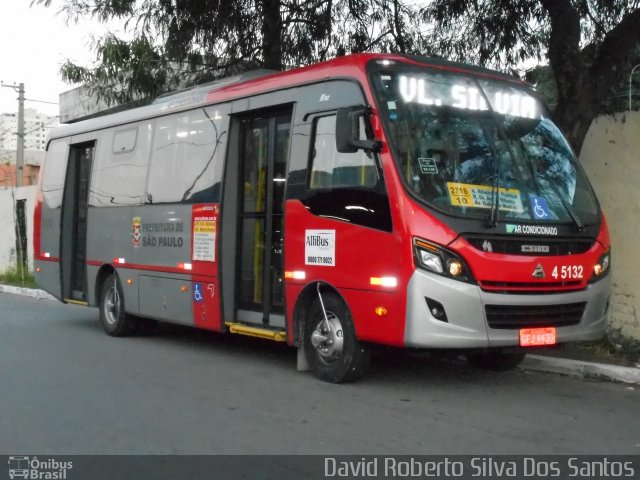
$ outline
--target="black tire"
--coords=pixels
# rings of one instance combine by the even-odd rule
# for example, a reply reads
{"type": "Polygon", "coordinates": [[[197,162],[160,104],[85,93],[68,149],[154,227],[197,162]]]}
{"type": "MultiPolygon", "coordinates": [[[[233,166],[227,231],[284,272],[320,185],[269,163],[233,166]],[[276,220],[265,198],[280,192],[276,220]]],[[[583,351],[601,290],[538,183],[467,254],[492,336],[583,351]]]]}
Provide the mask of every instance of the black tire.
{"type": "Polygon", "coordinates": [[[506,371],[515,369],[522,362],[526,355],[524,352],[506,352],[501,349],[491,349],[485,352],[479,352],[467,353],[466,357],[470,364],[477,368],[494,371],[506,371]]]}
{"type": "Polygon", "coordinates": [[[332,293],[323,294],[323,300],[330,328],[327,329],[324,314],[319,299],[314,301],[307,312],[304,322],[303,342],[306,355],[309,365],[316,376],[322,380],[333,383],[351,382],[357,380],[366,372],[370,358],[369,349],[356,339],[354,324],[349,310],[340,297],[332,293]]]}
{"type": "Polygon", "coordinates": [[[126,313],[125,308],[124,297],[118,276],[114,273],[109,275],[103,282],[100,287],[99,312],[99,317],[105,332],[111,336],[118,337],[133,335],[138,325],[139,319],[126,313]]]}

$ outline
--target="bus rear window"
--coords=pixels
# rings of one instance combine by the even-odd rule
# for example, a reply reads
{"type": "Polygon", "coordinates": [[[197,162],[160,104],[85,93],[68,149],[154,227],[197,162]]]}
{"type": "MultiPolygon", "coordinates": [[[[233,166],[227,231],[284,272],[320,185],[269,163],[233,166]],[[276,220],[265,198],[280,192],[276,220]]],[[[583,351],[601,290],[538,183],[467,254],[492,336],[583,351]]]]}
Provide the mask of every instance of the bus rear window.
{"type": "Polygon", "coordinates": [[[68,139],[61,139],[59,140],[53,140],[50,144],[48,149],[46,162],[43,167],[42,193],[45,204],[50,208],[59,208],[62,202],[67,165],[68,155],[68,139]]]}

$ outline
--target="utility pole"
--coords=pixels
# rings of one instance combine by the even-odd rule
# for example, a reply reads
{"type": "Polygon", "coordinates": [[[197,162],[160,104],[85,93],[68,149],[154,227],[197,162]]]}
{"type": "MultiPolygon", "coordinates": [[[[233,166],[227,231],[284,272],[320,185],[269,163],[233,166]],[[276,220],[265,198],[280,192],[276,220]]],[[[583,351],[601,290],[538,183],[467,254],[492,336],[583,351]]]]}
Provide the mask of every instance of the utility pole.
{"type": "Polygon", "coordinates": [[[25,99],[24,94],[25,94],[24,83],[20,82],[19,85],[11,85],[1,84],[1,86],[11,88],[19,94],[18,99],[19,103],[17,125],[17,138],[16,161],[16,186],[19,187],[23,186],[24,154],[24,103],[25,99]]]}
{"type": "Polygon", "coordinates": [[[17,174],[17,187],[23,187],[24,169],[24,99],[25,101],[24,94],[25,92],[24,87],[24,83],[20,83],[18,92],[19,94],[18,101],[19,99],[18,121],[17,138],[16,164],[17,174]]]}

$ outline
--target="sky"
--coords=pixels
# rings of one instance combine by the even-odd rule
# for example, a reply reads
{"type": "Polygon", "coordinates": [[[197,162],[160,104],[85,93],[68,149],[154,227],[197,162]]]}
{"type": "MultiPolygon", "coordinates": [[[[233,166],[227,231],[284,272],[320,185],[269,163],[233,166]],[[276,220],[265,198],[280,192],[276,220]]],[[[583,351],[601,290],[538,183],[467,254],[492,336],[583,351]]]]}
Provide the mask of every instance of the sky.
{"type": "MultiPolygon", "coordinates": [[[[37,5],[30,8],[31,0],[0,0],[0,79],[4,84],[25,83],[25,98],[57,103],[59,94],[75,87],[62,81],[59,72],[60,67],[68,58],[83,65],[92,63],[95,57],[90,47],[91,35],[103,33],[108,28],[90,20],[77,24],[66,25],[64,14],[57,14],[61,0],[54,1],[52,6],[48,8],[37,5]]],[[[10,88],[0,88],[0,113],[12,113],[18,110],[17,92],[10,88]]],[[[33,108],[48,115],[58,115],[58,105],[27,101],[24,108],[33,108]]]]}

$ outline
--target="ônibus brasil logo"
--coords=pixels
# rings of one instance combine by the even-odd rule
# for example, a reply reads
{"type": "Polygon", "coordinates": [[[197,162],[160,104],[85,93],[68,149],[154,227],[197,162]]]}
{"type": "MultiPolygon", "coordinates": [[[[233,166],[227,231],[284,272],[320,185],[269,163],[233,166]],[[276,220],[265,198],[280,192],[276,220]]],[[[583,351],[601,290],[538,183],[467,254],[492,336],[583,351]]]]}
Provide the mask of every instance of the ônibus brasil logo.
{"type": "Polygon", "coordinates": [[[67,471],[72,469],[73,465],[71,461],[59,461],[55,459],[49,458],[42,460],[37,457],[21,456],[9,456],[8,462],[9,478],[13,480],[18,478],[34,480],[67,480],[67,471]]]}

